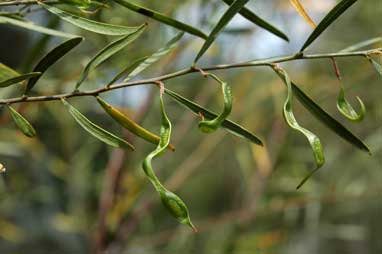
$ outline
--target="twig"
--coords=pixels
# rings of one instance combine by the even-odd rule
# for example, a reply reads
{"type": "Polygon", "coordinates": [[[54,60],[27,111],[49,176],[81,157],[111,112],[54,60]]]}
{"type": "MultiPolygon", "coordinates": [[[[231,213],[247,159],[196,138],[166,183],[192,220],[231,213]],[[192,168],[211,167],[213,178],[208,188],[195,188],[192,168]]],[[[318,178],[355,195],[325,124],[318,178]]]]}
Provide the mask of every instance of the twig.
{"type": "MultiPolygon", "coordinates": [[[[156,84],[159,82],[190,74],[190,73],[199,72],[199,70],[192,67],[189,67],[178,71],[153,78],[121,83],[89,91],[77,91],[69,93],[60,94],[45,96],[28,96],[6,99],[0,100],[0,105],[27,102],[49,101],[60,100],[63,98],[79,97],[86,96],[93,96],[113,90],[131,86],[151,84],[156,84]]],[[[344,57],[361,56],[366,57],[369,55],[381,53],[382,48],[368,50],[342,53],[343,52],[335,53],[317,54],[305,55],[297,54],[279,57],[258,60],[235,64],[230,64],[218,65],[202,68],[204,71],[219,70],[260,66],[270,66],[275,64],[297,60],[310,59],[322,59],[336,57],[344,57]]]]}

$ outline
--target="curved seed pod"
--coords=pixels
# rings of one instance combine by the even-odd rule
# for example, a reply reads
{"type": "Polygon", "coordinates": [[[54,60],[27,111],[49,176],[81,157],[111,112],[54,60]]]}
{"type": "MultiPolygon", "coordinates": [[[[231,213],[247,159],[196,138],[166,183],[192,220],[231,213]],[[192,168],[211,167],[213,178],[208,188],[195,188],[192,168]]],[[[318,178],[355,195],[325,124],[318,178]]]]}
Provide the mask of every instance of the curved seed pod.
{"type": "Polygon", "coordinates": [[[206,133],[210,133],[216,131],[230,114],[232,109],[232,94],[231,87],[225,82],[219,79],[216,75],[212,74],[207,74],[210,76],[214,78],[217,82],[221,84],[222,88],[223,95],[224,101],[224,108],[222,113],[215,118],[211,120],[203,120],[199,122],[198,126],[201,131],[206,133]]]}
{"type": "Polygon", "coordinates": [[[341,85],[340,91],[337,97],[337,107],[338,109],[341,113],[343,115],[348,119],[355,122],[359,122],[363,120],[366,112],[366,110],[365,106],[363,102],[358,96],[356,97],[360,105],[360,113],[357,113],[346,99],[345,97],[345,93],[343,88],[341,85]]]}
{"type": "MultiPolygon", "coordinates": [[[[147,141],[154,144],[158,144],[160,140],[160,137],[147,130],[139,125],[127,116],[98,96],[96,98],[99,103],[106,112],[107,113],[116,121],[125,128],[127,129],[137,136],[138,136],[147,141]]],[[[170,144],[169,144],[167,148],[173,151],[175,150],[174,146],[170,144]]]]}
{"type": "Polygon", "coordinates": [[[335,59],[331,57],[331,59],[335,73],[336,76],[339,82],[340,89],[339,93],[337,97],[337,107],[341,114],[345,116],[348,120],[356,122],[358,122],[362,121],[365,115],[366,111],[365,107],[362,101],[358,96],[357,99],[360,104],[361,112],[359,113],[356,112],[351,105],[346,99],[345,96],[345,92],[343,87],[341,74],[339,68],[335,59]]]}
{"type": "Polygon", "coordinates": [[[161,90],[160,97],[160,105],[162,120],[160,140],[156,149],[149,154],[144,160],[142,166],[145,173],[159,195],[164,206],[165,206],[172,216],[176,218],[181,223],[190,226],[195,232],[196,230],[190,219],[189,212],[187,207],[183,201],[175,194],[166,189],[160,182],[156,176],[151,165],[152,159],[156,157],[165,152],[166,148],[169,144],[172,127],[170,122],[165,112],[162,94],[161,90]]]}
{"type": "Polygon", "coordinates": [[[98,139],[103,142],[109,145],[114,147],[127,148],[133,150],[136,148],[126,141],[107,131],[95,124],[88,119],[81,113],[64,99],[61,99],[64,105],[65,105],[69,112],[80,126],[90,134],[98,139]]]}
{"type": "Polygon", "coordinates": [[[8,106],[9,111],[14,121],[17,126],[23,133],[25,135],[28,137],[32,137],[36,136],[36,132],[32,125],[19,113],[14,109],[10,106],[8,106]]]}
{"type": "Polygon", "coordinates": [[[308,179],[315,172],[322,166],[325,162],[322,145],[319,139],[315,134],[304,128],[300,126],[294,116],[292,106],[292,102],[293,94],[292,85],[289,77],[287,73],[282,69],[274,66],[274,70],[279,73],[287,87],[287,97],[284,103],[283,108],[283,112],[284,118],[288,125],[293,129],[300,132],[305,135],[309,142],[312,149],[316,165],[316,169],[309,174],[296,188],[300,188],[308,179]]]}

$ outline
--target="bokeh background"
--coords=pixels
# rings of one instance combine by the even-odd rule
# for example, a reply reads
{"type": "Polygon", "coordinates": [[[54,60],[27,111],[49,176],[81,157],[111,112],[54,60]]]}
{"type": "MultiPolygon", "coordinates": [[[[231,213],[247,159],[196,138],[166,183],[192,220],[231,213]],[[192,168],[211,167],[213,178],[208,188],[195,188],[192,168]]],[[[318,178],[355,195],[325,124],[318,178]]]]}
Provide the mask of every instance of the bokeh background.
{"type": "MultiPolygon", "coordinates": [[[[346,143],[317,121],[295,101],[295,114],[300,124],[316,133],[323,142],[327,164],[298,191],[294,187],[315,166],[310,146],[302,135],[288,128],[282,117],[282,105],[287,94],[283,82],[268,68],[260,67],[228,70],[213,72],[232,85],[234,98],[233,112],[230,117],[261,137],[266,145],[260,148],[221,130],[207,136],[197,129],[199,119],[166,96],[166,108],[174,127],[172,140],[177,152],[169,152],[154,161],[155,171],[169,189],[179,194],[189,207],[192,219],[199,230],[196,234],[169,216],[162,206],[157,195],[143,174],[141,167],[142,159],[155,147],[123,130],[99,107],[94,98],[74,98],[69,101],[96,123],[125,137],[137,147],[135,152],[112,149],[90,136],[75,123],[60,102],[22,103],[16,107],[35,127],[39,138],[29,139],[17,131],[7,112],[2,107],[0,138],[0,161],[8,170],[0,176],[0,253],[59,254],[89,253],[106,248],[110,253],[158,254],[167,253],[250,254],[299,253],[382,253],[381,188],[382,102],[382,80],[366,59],[359,57],[338,59],[349,101],[357,107],[355,97],[360,96],[367,107],[367,115],[362,123],[350,123],[336,110],[336,98],[339,88],[330,60],[302,60],[282,64],[295,82],[324,108],[369,144],[374,155],[369,156],[346,143]]],[[[311,27],[301,18],[287,0],[252,1],[247,5],[262,17],[279,27],[291,38],[289,44],[237,16],[203,58],[200,66],[239,62],[261,58],[296,53],[311,31],[311,27]]],[[[163,46],[177,31],[111,3],[111,7],[88,17],[113,24],[134,25],[147,21],[150,25],[142,37],[95,70],[84,84],[83,89],[101,87],[125,66],[163,46]]],[[[100,48],[115,39],[78,29],[33,6],[27,18],[39,24],[83,35],[87,40],[50,69],[35,88],[35,94],[49,94],[71,91],[83,67],[100,48]]],[[[357,42],[382,35],[382,2],[378,0],[357,2],[309,48],[309,52],[335,52],[357,42]]],[[[22,72],[31,71],[38,59],[62,40],[6,25],[1,25],[0,61],[22,72]]],[[[121,108],[148,129],[159,133],[160,123],[158,91],[149,86],[140,86],[113,91],[103,95],[104,99],[121,108]]],[[[222,1],[193,0],[145,1],[140,3],[194,25],[208,33],[227,7],[222,1]]],[[[222,99],[218,85],[197,73],[166,81],[167,87],[216,111],[220,111],[222,99]]],[[[200,39],[186,34],[176,50],[143,73],[138,79],[171,72],[190,65],[202,43],[200,39]]],[[[304,6],[317,23],[338,1],[330,0],[303,0],[304,6]]],[[[20,95],[22,89],[14,87],[0,90],[1,99],[20,95]]]]}

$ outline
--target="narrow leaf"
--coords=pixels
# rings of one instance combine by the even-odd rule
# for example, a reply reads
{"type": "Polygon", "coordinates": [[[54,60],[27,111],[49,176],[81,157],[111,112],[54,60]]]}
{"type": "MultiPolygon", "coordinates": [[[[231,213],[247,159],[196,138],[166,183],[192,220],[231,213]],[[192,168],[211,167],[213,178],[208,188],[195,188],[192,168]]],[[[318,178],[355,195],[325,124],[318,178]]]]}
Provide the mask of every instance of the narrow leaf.
{"type": "Polygon", "coordinates": [[[32,72],[30,73],[22,74],[18,76],[4,80],[0,81],[0,86],[1,88],[10,86],[11,85],[16,84],[22,81],[30,79],[39,77],[43,73],[39,72],[32,72]]]}
{"type": "Polygon", "coordinates": [[[9,111],[14,121],[17,126],[23,133],[25,135],[28,137],[32,137],[36,136],[36,132],[32,125],[19,113],[10,106],[8,106],[9,111]]]}
{"type": "Polygon", "coordinates": [[[8,66],[3,64],[4,63],[0,63],[0,81],[6,80],[20,75],[20,73],[19,73],[13,69],[8,66]]]}
{"type": "MultiPolygon", "coordinates": [[[[308,140],[312,149],[316,164],[316,169],[322,167],[325,162],[322,145],[319,139],[315,134],[308,130],[300,126],[295,118],[293,111],[292,105],[293,99],[293,94],[292,85],[289,77],[287,73],[283,70],[278,68],[273,68],[279,75],[283,80],[287,87],[287,97],[284,103],[283,108],[283,114],[286,121],[289,126],[293,129],[303,134],[308,140]]],[[[302,186],[301,183],[298,188],[302,186]]],[[[304,183],[306,180],[304,178],[304,183]]]]}
{"type": "Polygon", "coordinates": [[[24,21],[18,20],[12,18],[1,16],[0,17],[0,24],[8,24],[24,28],[30,30],[45,34],[51,35],[53,36],[69,38],[78,37],[77,35],[70,34],[51,29],[37,25],[32,22],[28,21],[24,21]]]}
{"type": "Polygon", "coordinates": [[[146,25],[142,25],[136,32],[127,35],[109,44],[99,51],[89,62],[85,67],[81,74],[79,79],[76,85],[76,89],[78,89],[82,83],[87,77],[90,71],[92,70],[109,58],[124,48],[139,37],[145,29],[146,25]]]}
{"type": "MultiPolygon", "coordinates": [[[[253,23],[273,34],[286,41],[290,41],[287,35],[277,28],[260,17],[245,7],[243,7],[239,12],[240,16],[241,15],[248,20],[253,23]]],[[[235,0],[223,0],[226,4],[231,5],[234,1],[235,0]]]]}
{"type": "Polygon", "coordinates": [[[361,112],[359,113],[356,112],[348,101],[346,100],[345,95],[344,89],[341,87],[339,93],[337,97],[337,107],[340,112],[348,119],[355,122],[358,122],[362,121],[365,115],[366,111],[364,104],[361,99],[357,96],[357,99],[360,105],[361,112]]]}
{"type": "Polygon", "coordinates": [[[299,15],[305,19],[305,20],[313,29],[316,28],[317,25],[316,24],[313,20],[309,15],[305,9],[304,7],[299,0],[290,0],[290,2],[295,9],[299,14],[299,15]]]}
{"type": "Polygon", "coordinates": [[[107,85],[108,86],[112,85],[113,84],[120,79],[125,76],[130,74],[133,71],[142,63],[149,57],[147,56],[145,57],[143,57],[136,60],[132,63],[131,63],[126,67],[119,72],[107,85]]]}
{"type": "Polygon", "coordinates": [[[176,47],[179,41],[182,37],[184,33],[182,32],[180,33],[179,33],[173,38],[162,48],[161,48],[142,62],[132,71],[124,81],[125,82],[129,80],[137,75],[143,71],[151,65],[156,62],[162,57],[168,54],[172,49],[176,47]]]}
{"type": "Polygon", "coordinates": [[[196,28],[176,20],[156,11],[143,7],[126,0],[114,0],[114,1],[123,6],[133,11],[163,23],[178,29],[187,33],[192,34],[201,38],[206,39],[207,35],[200,30],[196,28]]]}
{"type": "MultiPolygon", "coordinates": [[[[98,96],[96,98],[99,103],[108,115],[110,115],[115,121],[128,130],[137,136],[149,142],[154,144],[158,144],[160,140],[160,137],[144,128],[135,122],[127,116],[111,105],[98,96]]],[[[169,143],[168,147],[170,150],[174,150],[174,146],[170,144],[169,143]]]]}
{"type": "Polygon", "coordinates": [[[50,12],[56,15],[62,19],[76,26],[89,31],[101,34],[107,35],[111,35],[116,36],[130,34],[135,32],[141,27],[132,27],[122,26],[99,22],[87,19],[70,13],[50,5],[45,4],[41,2],[38,2],[40,5],[50,12]]]}
{"type": "MultiPolygon", "coordinates": [[[[41,72],[42,75],[49,67],[50,67],[71,50],[75,47],[81,42],[83,41],[83,37],[77,37],[70,39],[59,45],[53,49],[38,62],[33,71],[36,72],[41,72]]],[[[26,94],[32,89],[41,76],[41,75],[30,79],[28,83],[26,88],[25,93],[26,94]]]]}
{"type": "MultiPolygon", "coordinates": [[[[213,119],[217,117],[217,114],[213,112],[208,110],[201,106],[172,91],[168,89],[166,89],[163,91],[181,105],[190,110],[197,115],[200,113],[207,119],[213,119]]],[[[220,125],[232,134],[242,138],[247,139],[253,143],[258,145],[263,146],[262,141],[243,127],[227,119],[220,125]]]]}
{"type": "Polygon", "coordinates": [[[300,51],[301,52],[303,51],[321,35],[332,23],[336,20],[350,7],[358,0],[343,0],[335,6],[324,18],[318,25],[308,38],[302,47],[300,51]]]}
{"type": "Polygon", "coordinates": [[[81,113],[64,99],[62,99],[63,104],[65,105],[69,112],[80,126],[90,134],[101,141],[111,146],[115,147],[128,148],[132,150],[134,150],[134,146],[133,146],[126,141],[103,129],[99,126],[95,124],[88,119],[81,113]]]}
{"type": "Polygon", "coordinates": [[[220,19],[209,35],[204,44],[197,55],[194,61],[196,63],[208,49],[217,37],[218,35],[231,20],[245,5],[249,0],[235,0],[230,6],[220,19]]]}
{"type": "Polygon", "coordinates": [[[353,145],[361,150],[371,154],[369,147],[365,144],[356,136],[344,126],[339,122],[332,117],[323,109],[317,104],[307,95],[295,84],[292,82],[293,91],[297,98],[301,103],[315,118],[321,122],[339,136],[349,143],[353,145]]]}
{"type": "Polygon", "coordinates": [[[350,52],[366,47],[377,43],[381,43],[382,41],[382,37],[375,37],[377,38],[373,38],[357,43],[345,48],[345,49],[340,50],[339,52],[350,52]]]}

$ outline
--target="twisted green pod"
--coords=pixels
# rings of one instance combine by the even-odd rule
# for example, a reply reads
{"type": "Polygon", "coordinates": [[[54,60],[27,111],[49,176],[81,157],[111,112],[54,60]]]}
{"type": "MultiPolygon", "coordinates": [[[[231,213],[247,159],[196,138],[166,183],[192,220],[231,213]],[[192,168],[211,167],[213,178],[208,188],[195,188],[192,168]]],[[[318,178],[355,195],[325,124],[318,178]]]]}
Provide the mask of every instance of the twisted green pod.
{"type": "Polygon", "coordinates": [[[283,80],[287,87],[287,97],[284,103],[283,108],[283,112],[284,118],[288,125],[293,129],[300,132],[307,138],[312,149],[316,165],[316,169],[310,172],[300,183],[297,187],[298,190],[316,171],[324,165],[325,161],[322,145],[320,140],[315,134],[308,130],[300,126],[294,116],[292,107],[293,91],[292,84],[290,80],[289,76],[286,71],[278,67],[272,67],[276,72],[283,80]]]}
{"type": "Polygon", "coordinates": [[[207,133],[211,133],[217,130],[220,126],[230,114],[232,109],[232,91],[230,86],[225,82],[219,79],[216,75],[209,73],[208,72],[207,76],[210,76],[219,83],[221,84],[222,88],[223,97],[224,103],[224,107],[222,113],[215,118],[211,120],[204,120],[204,119],[198,123],[198,127],[202,132],[207,133]]]}
{"type": "Polygon", "coordinates": [[[155,174],[152,167],[152,159],[160,155],[165,152],[166,148],[169,146],[172,126],[167,116],[164,108],[163,95],[163,89],[161,89],[160,96],[160,106],[162,121],[160,133],[160,139],[158,145],[155,150],[150,153],[144,160],[142,166],[145,173],[148,178],[160,196],[162,202],[172,216],[176,218],[181,223],[190,226],[195,232],[196,230],[190,219],[189,212],[187,207],[183,201],[175,194],[166,189],[161,183],[155,174]]]}

